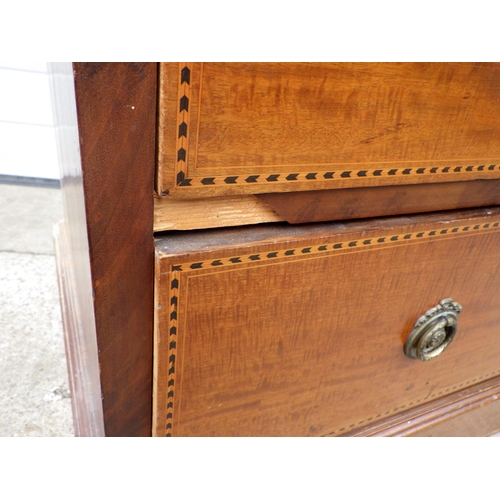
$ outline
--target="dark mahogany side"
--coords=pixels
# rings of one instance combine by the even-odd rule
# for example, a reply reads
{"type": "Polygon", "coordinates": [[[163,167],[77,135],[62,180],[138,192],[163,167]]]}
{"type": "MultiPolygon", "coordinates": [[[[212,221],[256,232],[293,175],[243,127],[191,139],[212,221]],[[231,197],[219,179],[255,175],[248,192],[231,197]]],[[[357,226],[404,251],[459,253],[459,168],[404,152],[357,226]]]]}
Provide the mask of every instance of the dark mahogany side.
{"type": "Polygon", "coordinates": [[[151,436],[153,269],[153,191],[155,164],[155,144],[157,65],[153,63],[74,63],[74,72],[89,245],[103,403],[105,430],[106,436],[151,436]]]}

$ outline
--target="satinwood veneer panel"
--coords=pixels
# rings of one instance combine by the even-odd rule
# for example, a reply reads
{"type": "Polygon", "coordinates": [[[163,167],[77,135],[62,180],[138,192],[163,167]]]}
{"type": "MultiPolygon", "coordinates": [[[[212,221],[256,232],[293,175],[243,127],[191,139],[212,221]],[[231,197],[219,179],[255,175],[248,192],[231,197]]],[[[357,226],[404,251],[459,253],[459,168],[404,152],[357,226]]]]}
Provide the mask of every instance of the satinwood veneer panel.
{"type": "Polygon", "coordinates": [[[500,177],[500,63],[161,63],[160,71],[157,192],[178,197],[196,197],[389,185],[446,182],[500,177]]]}
{"type": "Polygon", "coordinates": [[[304,226],[270,225],[265,227],[203,231],[177,236],[173,234],[156,240],[156,315],[153,431],[155,435],[190,436],[302,436],[339,435],[428,403],[500,374],[498,332],[500,321],[500,259],[500,209],[494,208],[450,213],[304,226]],[[408,359],[402,348],[417,318],[449,296],[464,306],[455,340],[441,356],[429,362],[408,359]]]}

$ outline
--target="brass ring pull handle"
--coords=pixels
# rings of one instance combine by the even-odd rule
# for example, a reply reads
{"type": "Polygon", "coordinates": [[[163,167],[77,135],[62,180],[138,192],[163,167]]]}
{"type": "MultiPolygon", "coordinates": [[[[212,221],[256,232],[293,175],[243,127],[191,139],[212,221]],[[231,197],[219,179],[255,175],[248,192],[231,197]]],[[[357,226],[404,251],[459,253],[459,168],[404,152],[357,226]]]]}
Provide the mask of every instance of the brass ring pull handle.
{"type": "Polygon", "coordinates": [[[462,310],[462,306],[456,302],[453,302],[451,298],[447,298],[442,300],[437,306],[431,309],[418,319],[404,346],[404,351],[407,356],[413,359],[419,359],[423,361],[428,361],[438,356],[449,346],[455,335],[458,327],[458,316],[462,310]]]}

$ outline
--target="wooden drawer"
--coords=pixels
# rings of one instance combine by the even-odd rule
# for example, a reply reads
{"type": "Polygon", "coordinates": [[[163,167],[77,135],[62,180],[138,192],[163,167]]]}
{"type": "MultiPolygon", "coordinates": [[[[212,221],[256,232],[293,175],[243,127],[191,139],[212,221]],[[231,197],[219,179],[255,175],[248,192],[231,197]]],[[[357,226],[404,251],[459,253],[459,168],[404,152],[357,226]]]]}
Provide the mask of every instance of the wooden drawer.
{"type": "MultiPolygon", "coordinates": [[[[500,374],[500,346],[497,340],[500,317],[500,260],[500,208],[407,217],[399,217],[367,221],[294,226],[281,225],[196,232],[156,239],[156,306],[153,431],[154,435],[191,436],[298,436],[342,435],[411,412],[414,418],[420,410],[500,374]],[[427,362],[406,358],[402,348],[417,319],[447,296],[463,305],[456,336],[450,347],[437,358],[427,362]]],[[[408,433],[412,423],[404,421],[408,433]]]]}
{"type": "Polygon", "coordinates": [[[193,198],[279,192],[334,189],[449,182],[500,177],[500,99],[500,63],[184,63],[161,63],[160,68],[158,167],[157,190],[160,195],[193,198]]]}

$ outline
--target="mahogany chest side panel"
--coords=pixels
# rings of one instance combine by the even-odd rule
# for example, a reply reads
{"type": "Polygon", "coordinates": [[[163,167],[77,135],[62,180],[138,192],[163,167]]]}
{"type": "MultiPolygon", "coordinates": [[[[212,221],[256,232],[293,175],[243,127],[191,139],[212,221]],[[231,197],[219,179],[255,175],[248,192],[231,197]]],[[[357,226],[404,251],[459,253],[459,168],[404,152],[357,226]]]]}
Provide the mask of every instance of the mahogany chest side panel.
{"type": "Polygon", "coordinates": [[[153,295],[153,202],[155,155],[157,63],[74,63],[74,71],[88,236],[89,240],[93,303],[95,314],[105,428],[106,436],[146,436],[151,435],[153,295]]]}

